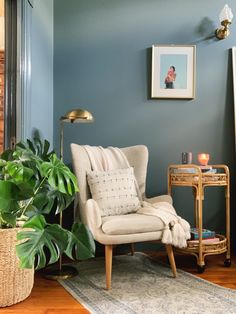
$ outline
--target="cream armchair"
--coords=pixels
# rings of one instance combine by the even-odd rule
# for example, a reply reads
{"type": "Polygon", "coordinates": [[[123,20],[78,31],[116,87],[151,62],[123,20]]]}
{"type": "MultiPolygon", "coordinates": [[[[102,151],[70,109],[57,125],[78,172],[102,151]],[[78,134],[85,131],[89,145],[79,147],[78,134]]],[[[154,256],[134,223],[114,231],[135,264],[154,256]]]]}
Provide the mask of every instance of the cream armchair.
{"type": "MultiPolygon", "coordinates": [[[[77,178],[79,187],[78,200],[78,206],[75,206],[75,218],[79,217],[83,223],[87,225],[92,233],[95,240],[105,246],[106,287],[107,289],[111,288],[112,261],[113,247],[117,245],[122,244],[150,241],[157,241],[161,239],[164,225],[160,218],[152,216],[142,215],[135,213],[121,215],[101,217],[100,211],[97,204],[91,197],[86,175],[88,171],[91,171],[91,165],[89,157],[84,147],[76,144],[71,144],[72,160],[74,172],[77,178]]],[[[155,203],[159,201],[165,201],[172,203],[171,196],[164,195],[148,199],[145,198],[145,191],[148,156],[148,150],[146,146],[142,145],[136,146],[122,148],[122,150],[128,160],[130,165],[134,168],[134,173],[143,199],[151,203],[155,203]]],[[[170,245],[165,245],[174,277],[176,277],[176,269],[172,246],[170,245]]]]}

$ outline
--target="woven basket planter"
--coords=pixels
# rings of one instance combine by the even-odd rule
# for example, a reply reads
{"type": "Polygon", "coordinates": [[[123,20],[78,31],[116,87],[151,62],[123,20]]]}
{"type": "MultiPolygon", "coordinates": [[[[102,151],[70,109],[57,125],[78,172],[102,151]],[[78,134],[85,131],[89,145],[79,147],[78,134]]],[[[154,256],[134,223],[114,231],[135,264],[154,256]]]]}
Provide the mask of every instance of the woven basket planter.
{"type": "Polygon", "coordinates": [[[15,248],[16,242],[16,236],[19,229],[0,229],[0,307],[10,306],[23,300],[29,296],[31,292],[33,286],[34,280],[34,269],[19,269],[19,262],[17,257],[15,248]]]}

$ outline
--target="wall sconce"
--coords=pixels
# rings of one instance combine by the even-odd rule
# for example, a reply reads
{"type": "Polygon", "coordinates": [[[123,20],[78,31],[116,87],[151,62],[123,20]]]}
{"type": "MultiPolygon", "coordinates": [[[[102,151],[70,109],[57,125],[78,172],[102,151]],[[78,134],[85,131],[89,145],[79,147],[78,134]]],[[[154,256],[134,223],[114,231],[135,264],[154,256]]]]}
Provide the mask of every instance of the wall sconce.
{"type": "Polygon", "coordinates": [[[229,36],[230,32],[229,30],[229,26],[231,23],[233,18],[233,14],[231,9],[226,3],[224,7],[222,10],[219,15],[219,19],[221,23],[222,26],[220,28],[216,29],[215,34],[218,39],[224,39],[229,36]]]}

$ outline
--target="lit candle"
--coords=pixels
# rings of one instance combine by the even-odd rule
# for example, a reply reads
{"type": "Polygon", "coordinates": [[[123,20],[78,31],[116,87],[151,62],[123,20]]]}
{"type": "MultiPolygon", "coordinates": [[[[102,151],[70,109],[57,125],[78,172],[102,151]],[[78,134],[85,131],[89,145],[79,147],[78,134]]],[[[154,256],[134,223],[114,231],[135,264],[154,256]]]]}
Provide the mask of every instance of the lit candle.
{"type": "Polygon", "coordinates": [[[209,154],[204,153],[200,153],[199,155],[198,153],[198,160],[200,164],[200,165],[205,166],[208,164],[209,158],[210,157],[209,154]]]}

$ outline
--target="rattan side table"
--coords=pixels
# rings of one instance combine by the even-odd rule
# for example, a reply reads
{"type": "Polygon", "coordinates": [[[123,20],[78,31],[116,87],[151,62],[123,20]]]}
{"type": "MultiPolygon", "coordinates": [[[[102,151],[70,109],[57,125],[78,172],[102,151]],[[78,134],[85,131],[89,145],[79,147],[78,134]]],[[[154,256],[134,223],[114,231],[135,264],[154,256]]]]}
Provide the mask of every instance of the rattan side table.
{"type": "Polygon", "coordinates": [[[210,255],[226,253],[226,257],[224,263],[227,267],[231,265],[230,252],[230,173],[228,167],[225,165],[212,165],[211,168],[216,169],[211,172],[203,172],[199,165],[192,164],[184,165],[170,165],[168,168],[168,194],[171,195],[172,186],[182,186],[184,187],[189,186],[193,188],[194,196],[194,211],[195,225],[198,229],[199,242],[194,245],[188,243],[187,247],[183,249],[175,248],[175,250],[182,253],[194,255],[197,259],[197,267],[199,274],[205,271],[205,256],[210,255]],[[202,218],[204,195],[204,191],[206,187],[211,187],[214,186],[221,186],[225,188],[225,196],[226,204],[225,208],[226,214],[226,231],[225,235],[215,235],[219,238],[219,242],[207,243],[203,243],[202,240],[203,218],[202,218]]]}

